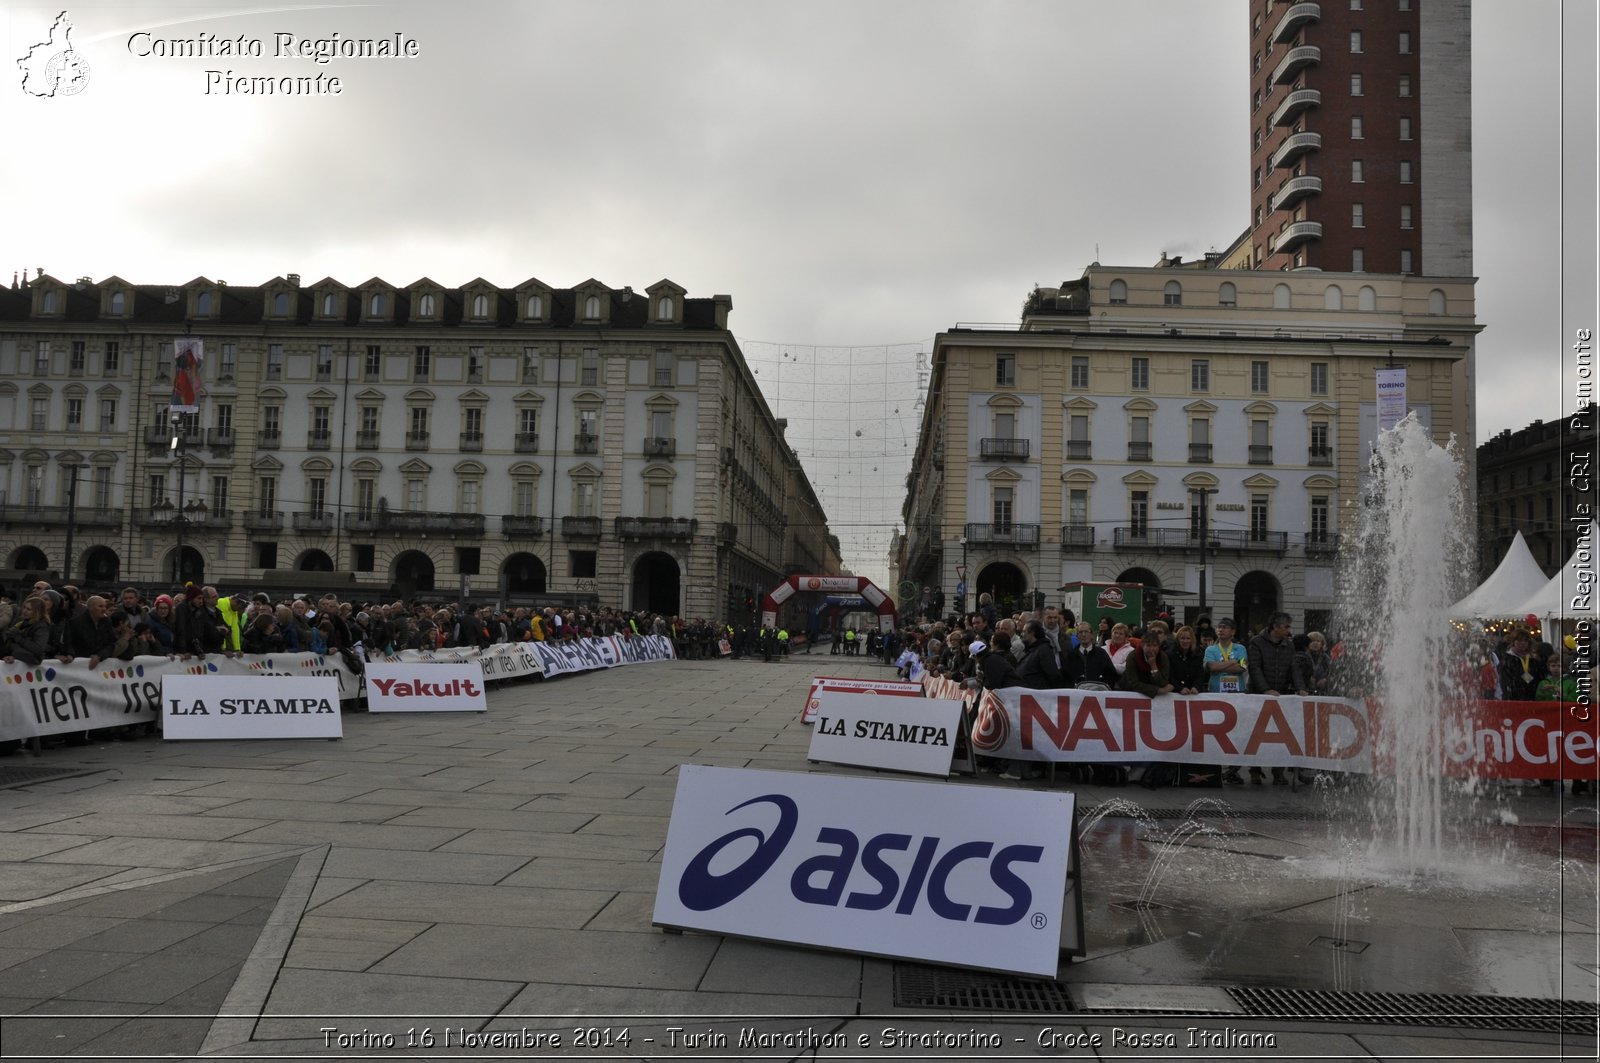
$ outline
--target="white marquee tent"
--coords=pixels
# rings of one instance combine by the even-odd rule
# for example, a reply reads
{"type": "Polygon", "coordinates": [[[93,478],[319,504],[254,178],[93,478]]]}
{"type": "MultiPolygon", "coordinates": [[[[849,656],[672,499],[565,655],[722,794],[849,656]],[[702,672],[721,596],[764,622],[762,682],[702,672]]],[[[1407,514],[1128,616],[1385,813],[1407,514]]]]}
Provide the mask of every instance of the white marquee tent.
{"type": "Polygon", "coordinates": [[[1594,616],[1595,612],[1596,572],[1596,547],[1600,542],[1596,537],[1600,528],[1592,521],[1585,538],[1580,537],[1579,544],[1565,566],[1539,590],[1508,613],[1514,616],[1532,614],[1543,617],[1594,616]],[[1574,607],[1573,597],[1585,591],[1590,594],[1587,608],[1574,607]]]}
{"type": "Polygon", "coordinates": [[[1529,610],[1518,608],[1548,582],[1543,570],[1534,559],[1519,530],[1500,565],[1482,584],[1455,604],[1450,611],[1450,616],[1457,619],[1524,616],[1529,610]]]}

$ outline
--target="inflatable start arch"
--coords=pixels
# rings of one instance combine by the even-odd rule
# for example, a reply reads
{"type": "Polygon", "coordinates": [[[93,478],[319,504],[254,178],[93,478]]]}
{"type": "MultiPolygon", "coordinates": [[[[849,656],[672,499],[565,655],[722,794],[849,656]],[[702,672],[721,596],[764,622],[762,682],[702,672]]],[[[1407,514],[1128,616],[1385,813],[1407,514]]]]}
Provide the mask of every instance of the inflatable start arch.
{"type": "Polygon", "coordinates": [[[896,615],[894,602],[867,578],[856,576],[834,576],[792,575],[761,600],[761,622],[763,626],[775,626],[777,617],[777,610],[780,605],[799,591],[858,594],[879,612],[880,631],[887,634],[893,630],[896,615]]]}

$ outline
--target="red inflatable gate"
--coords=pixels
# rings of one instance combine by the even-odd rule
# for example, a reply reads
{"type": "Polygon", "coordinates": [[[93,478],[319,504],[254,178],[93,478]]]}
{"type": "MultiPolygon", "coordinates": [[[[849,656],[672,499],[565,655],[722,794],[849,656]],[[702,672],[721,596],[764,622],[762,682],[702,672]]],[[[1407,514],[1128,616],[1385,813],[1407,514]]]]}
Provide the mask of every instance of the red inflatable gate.
{"type": "Polygon", "coordinates": [[[867,578],[858,576],[833,576],[793,575],[761,599],[761,621],[763,626],[772,626],[776,624],[778,606],[799,591],[858,594],[879,612],[880,631],[887,634],[894,629],[896,612],[894,602],[867,578]]]}

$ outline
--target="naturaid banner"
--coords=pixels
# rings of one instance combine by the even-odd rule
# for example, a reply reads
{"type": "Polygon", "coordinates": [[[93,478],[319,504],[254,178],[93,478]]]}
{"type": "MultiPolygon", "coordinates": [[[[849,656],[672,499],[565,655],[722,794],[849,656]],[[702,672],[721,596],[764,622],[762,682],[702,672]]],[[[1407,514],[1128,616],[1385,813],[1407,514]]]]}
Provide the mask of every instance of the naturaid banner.
{"type": "MultiPolygon", "coordinates": [[[[1233,694],[1150,698],[1133,693],[1011,688],[984,693],[971,738],[979,753],[1019,760],[1132,763],[1144,762],[1207,763],[1267,767],[1299,767],[1361,773],[1396,770],[1382,759],[1384,715],[1374,703],[1345,699],[1233,694]]],[[[1485,702],[1449,706],[1439,726],[1441,750],[1436,773],[1484,778],[1593,779],[1596,775],[1597,721],[1585,706],[1546,702],[1485,702]]]]}
{"type": "MultiPolygon", "coordinates": [[[[167,675],[280,676],[331,676],[338,680],[340,701],[352,701],[362,694],[362,678],[350,670],[338,655],[307,654],[217,655],[185,660],[162,656],[138,657],[131,661],[104,661],[92,671],[82,657],[65,665],[50,659],[38,666],[0,663],[0,742],[155,721],[161,700],[161,678],[167,675]]],[[[408,651],[383,659],[394,662],[478,662],[487,683],[539,674],[548,677],[631,664],[673,659],[672,641],[664,636],[643,636],[627,639],[614,637],[582,639],[557,644],[529,643],[495,644],[483,649],[450,649],[434,652],[408,651]]]]}

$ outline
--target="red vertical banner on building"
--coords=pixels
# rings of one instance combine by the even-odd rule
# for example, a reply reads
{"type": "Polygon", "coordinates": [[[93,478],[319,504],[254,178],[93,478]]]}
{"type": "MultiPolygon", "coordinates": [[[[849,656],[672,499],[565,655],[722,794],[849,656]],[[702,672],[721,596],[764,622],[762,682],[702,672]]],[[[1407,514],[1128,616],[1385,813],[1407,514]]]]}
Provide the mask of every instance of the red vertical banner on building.
{"type": "Polygon", "coordinates": [[[169,408],[172,413],[185,414],[199,413],[200,389],[200,373],[203,360],[203,340],[191,337],[181,337],[176,340],[174,346],[174,371],[172,395],[169,408]]]}

